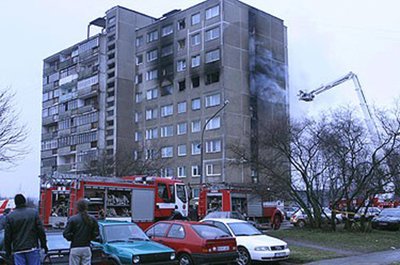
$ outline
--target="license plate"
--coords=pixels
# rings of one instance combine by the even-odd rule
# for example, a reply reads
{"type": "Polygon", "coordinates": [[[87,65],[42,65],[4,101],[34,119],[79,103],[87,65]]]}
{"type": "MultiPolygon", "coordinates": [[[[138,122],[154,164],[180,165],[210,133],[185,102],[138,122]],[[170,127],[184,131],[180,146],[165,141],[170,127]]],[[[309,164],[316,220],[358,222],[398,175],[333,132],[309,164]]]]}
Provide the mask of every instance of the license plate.
{"type": "Polygon", "coordinates": [[[228,251],[229,250],[229,246],[218,246],[217,249],[219,251],[228,251]]]}
{"type": "Polygon", "coordinates": [[[275,252],[275,257],[282,257],[287,255],[286,252],[277,252],[276,254],[275,252]]]}

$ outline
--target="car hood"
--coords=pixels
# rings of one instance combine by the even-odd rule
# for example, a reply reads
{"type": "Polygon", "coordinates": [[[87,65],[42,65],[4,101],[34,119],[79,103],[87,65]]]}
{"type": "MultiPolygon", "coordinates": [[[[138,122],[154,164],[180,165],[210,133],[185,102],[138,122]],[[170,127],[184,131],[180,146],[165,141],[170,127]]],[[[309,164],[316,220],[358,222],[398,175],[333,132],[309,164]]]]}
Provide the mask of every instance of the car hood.
{"type": "Polygon", "coordinates": [[[272,237],[264,235],[256,235],[252,236],[240,236],[236,237],[237,245],[242,245],[247,247],[250,248],[261,246],[272,246],[287,245],[287,243],[282,240],[272,237]]]}
{"type": "Polygon", "coordinates": [[[153,254],[171,252],[175,251],[161,244],[151,241],[127,241],[125,242],[118,242],[106,243],[104,247],[107,252],[119,256],[126,256],[130,257],[133,255],[140,255],[153,254]]]}

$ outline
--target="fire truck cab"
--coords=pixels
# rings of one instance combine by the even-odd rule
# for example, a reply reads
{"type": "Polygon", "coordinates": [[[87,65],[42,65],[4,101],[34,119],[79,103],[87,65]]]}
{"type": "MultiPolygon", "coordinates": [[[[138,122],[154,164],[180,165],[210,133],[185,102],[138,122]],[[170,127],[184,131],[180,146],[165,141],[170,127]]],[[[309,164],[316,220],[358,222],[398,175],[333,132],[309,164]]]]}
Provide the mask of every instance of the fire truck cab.
{"type": "Polygon", "coordinates": [[[113,177],[73,176],[74,177],[52,178],[42,179],[40,201],[40,215],[45,225],[55,227],[61,228],[65,226],[68,217],[76,213],[75,205],[77,201],[84,198],[89,201],[89,213],[100,219],[104,219],[130,221],[135,222],[143,228],[144,228],[156,221],[168,218],[177,212],[183,217],[187,217],[188,207],[188,196],[185,185],[180,181],[171,179],[156,177],[144,177],[132,176],[120,178],[113,177]]]}

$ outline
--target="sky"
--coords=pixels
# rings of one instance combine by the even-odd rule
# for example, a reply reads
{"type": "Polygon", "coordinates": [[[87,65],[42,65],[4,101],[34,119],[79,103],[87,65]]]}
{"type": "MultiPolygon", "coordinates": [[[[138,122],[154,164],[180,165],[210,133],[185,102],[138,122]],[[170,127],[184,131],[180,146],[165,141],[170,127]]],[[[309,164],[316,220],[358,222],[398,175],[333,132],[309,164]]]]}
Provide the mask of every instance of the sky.
{"type": "MultiPolygon", "coordinates": [[[[389,106],[395,98],[400,98],[400,76],[398,72],[400,68],[400,17],[398,13],[400,2],[396,0],[341,0],[331,1],[309,0],[242,0],[246,3],[283,20],[288,30],[288,63],[291,116],[295,118],[318,114],[329,109],[346,105],[353,105],[357,107],[359,103],[352,82],[347,82],[318,96],[316,100],[310,103],[299,102],[296,96],[299,90],[311,90],[342,77],[350,71],[357,74],[369,105],[381,107],[389,106]]],[[[73,0],[16,0],[10,1],[2,0],[0,4],[0,30],[2,37],[0,44],[0,89],[10,89],[16,93],[14,109],[19,112],[19,123],[27,125],[29,134],[26,144],[28,155],[14,167],[0,172],[0,196],[13,196],[17,193],[22,193],[27,196],[37,198],[39,194],[41,115],[42,80],[43,59],[77,43],[85,39],[88,23],[98,17],[103,17],[106,11],[117,4],[155,17],[160,17],[172,9],[184,9],[201,2],[196,0],[153,1],[73,0]]]]}

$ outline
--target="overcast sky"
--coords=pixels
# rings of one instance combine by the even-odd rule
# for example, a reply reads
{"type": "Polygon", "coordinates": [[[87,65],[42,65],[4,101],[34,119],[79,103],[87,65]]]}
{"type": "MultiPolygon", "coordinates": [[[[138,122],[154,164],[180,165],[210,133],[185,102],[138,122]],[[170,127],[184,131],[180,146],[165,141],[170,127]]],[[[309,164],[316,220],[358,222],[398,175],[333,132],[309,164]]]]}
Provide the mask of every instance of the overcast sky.
{"type": "MultiPolygon", "coordinates": [[[[357,74],[367,99],[370,105],[387,106],[395,98],[400,96],[399,82],[400,46],[400,17],[398,13],[400,2],[396,0],[351,0],[322,1],[318,0],[244,0],[244,2],[282,19],[288,28],[289,77],[291,112],[292,116],[307,115],[343,105],[351,104],[359,106],[352,82],[347,82],[342,85],[322,94],[312,103],[297,102],[296,96],[298,89],[309,90],[316,88],[321,84],[333,81],[351,71],[357,74]]],[[[12,196],[19,191],[31,197],[38,197],[39,192],[38,177],[40,170],[40,149],[42,78],[43,59],[57,52],[85,39],[88,22],[105,15],[105,11],[116,5],[123,6],[158,18],[172,9],[184,9],[201,2],[196,0],[154,1],[68,0],[11,0],[2,0],[0,4],[0,31],[2,35],[0,46],[0,88],[9,88],[17,93],[15,109],[20,112],[20,121],[29,127],[29,135],[27,142],[30,154],[14,168],[5,172],[0,171],[0,196],[12,196]]]]}

